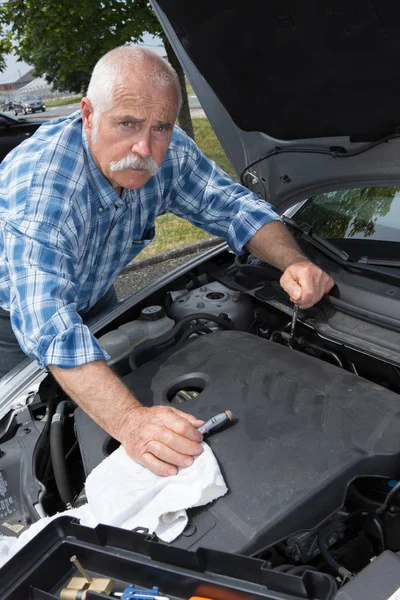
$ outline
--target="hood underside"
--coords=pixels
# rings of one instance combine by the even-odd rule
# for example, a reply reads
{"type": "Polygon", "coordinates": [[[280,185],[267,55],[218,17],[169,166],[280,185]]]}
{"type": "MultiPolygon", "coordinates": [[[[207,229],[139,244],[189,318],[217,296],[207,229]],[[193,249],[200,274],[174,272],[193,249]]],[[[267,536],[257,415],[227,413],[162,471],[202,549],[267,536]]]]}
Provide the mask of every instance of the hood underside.
{"type": "Polygon", "coordinates": [[[238,126],[245,131],[261,131],[275,138],[287,140],[322,137],[343,136],[365,140],[393,132],[400,123],[400,37],[399,32],[400,4],[392,1],[333,1],[317,0],[301,2],[296,1],[218,0],[211,2],[189,3],[185,0],[159,0],[158,4],[167,15],[183,47],[238,126]]]}
{"type": "MultiPolygon", "coordinates": [[[[392,0],[347,2],[343,0],[263,1],[214,0],[195,4],[177,0],[157,0],[153,5],[164,29],[188,75],[199,99],[236,170],[240,173],[248,164],[275,147],[341,147],[348,151],[389,134],[395,134],[400,123],[400,34],[400,5],[392,0]]],[[[330,166],[316,177],[315,170],[322,166],[313,164],[313,178],[306,172],[296,191],[318,180],[323,184],[335,179],[334,158],[323,158],[330,166]]],[[[399,175],[397,141],[389,143],[394,147],[391,176],[399,175]]],[[[382,160],[375,150],[374,160],[364,172],[379,178],[383,175],[381,164],[373,174],[370,167],[382,160]]],[[[262,165],[253,172],[271,179],[270,168],[264,174],[262,165]]],[[[279,164],[287,164],[288,156],[280,155],[279,164]]],[[[313,162],[308,156],[302,168],[313,162]]],[[[271,191],[281,193],[277,185],[271,191]]],[[[352,171],[352,165],[348,165],[348,176],[352,171]]],[[[278,177],[291,174],[279,172],[278,177]]]]}

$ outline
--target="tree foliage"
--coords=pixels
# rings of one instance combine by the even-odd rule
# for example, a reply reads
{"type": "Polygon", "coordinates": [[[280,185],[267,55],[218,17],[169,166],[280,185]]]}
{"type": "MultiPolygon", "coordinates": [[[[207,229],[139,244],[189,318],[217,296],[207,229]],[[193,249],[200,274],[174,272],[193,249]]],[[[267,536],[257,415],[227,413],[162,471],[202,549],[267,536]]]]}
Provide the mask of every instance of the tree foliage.
{"type": "Polygon", "coordinates": [[[2,6],[0,3],[0,72],[3,72],[6,68],[5,55],[10,53],[12,50],[11,34],[6,33],[6,28],[3,24],[4,20],[4,11],[2,6]]]}
{"type": "MultiPolygon", "coordinates": [[[[148,33],[166,38],[148,0],[79,0],[5,0],[1,10],[1,21],[10,28],[14,51],[21,60],[33,65],[38,76],[42,76],[58,90],[85,94],[93,67],[99,58],[109,50],[124,44],[140,42],[144,33],[148,33]]],[[[182,69],[178,62],[177,68],[182,79],[182,69]]],[[[186,89],[182,89],[183,95],[187,105],[186,89]]]]}

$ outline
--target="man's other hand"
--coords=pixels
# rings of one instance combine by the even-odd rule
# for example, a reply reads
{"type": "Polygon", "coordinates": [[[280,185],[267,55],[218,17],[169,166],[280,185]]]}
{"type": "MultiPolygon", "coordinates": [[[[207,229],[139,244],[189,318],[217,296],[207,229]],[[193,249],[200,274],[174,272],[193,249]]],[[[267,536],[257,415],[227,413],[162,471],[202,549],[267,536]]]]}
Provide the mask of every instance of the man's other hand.
{"type": "Polygon", "coordinates": [[[197,430],[204,422],[174,408],[162,406],[148,407],[133,407],[125,417],[121,429],[121,433],[118,437],[130,457],[155,473],[164,476],[176,475],[178,471],[177,467],[189,467],[193,462],[195,457],[202,453],[203,449],[200,443],[203,438],[202,434],[197,430]]]}
{"type": "Polygon", "coordinates": [[[300,309],[308,309],[321,299],[324,294],[328,293],[335,283],[332,278],[318,267],[309,261],[305,260],[303,261],[294,263],[286,268],[280,280],[281,287],[289,294],[291,301],[299,305],[300,309]]]}

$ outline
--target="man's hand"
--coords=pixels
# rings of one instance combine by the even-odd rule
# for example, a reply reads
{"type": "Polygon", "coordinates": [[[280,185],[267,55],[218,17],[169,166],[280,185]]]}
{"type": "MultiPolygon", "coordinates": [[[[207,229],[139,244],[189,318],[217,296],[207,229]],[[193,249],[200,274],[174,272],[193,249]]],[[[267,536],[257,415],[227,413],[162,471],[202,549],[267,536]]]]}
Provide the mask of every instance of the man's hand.
{"type": "Polygon", "coordinates": [[[303,309],[311,307],[323,297],[334,285],[333,279],[310,261],[304,255],[292,236],[282,223],[278,221],[273,221],[261,227],[246,245],[249,251],[262,260],[275,266],[283,272],[280,282],[283,289],[289,294],[291,301],[297,304],[303,309]]]}
{"type": "Polygon", "coordinates": [[[170,407],[158,406],[150,408],[139,406],[129,412],[122,426],[121,433],[118,437],[128,454],[136,461],[147,467],[152,471],[163,476],[176,475],[178,466],[187,467],[191,465],[195,457],[201,454],[203,450],[200,444],[203,438],[202,434],[196,429],[204,423],[190,415],[170,407]]]}
{"type": "Polygon", "coordinates": [[[281,287],[289,294],[291,301],[299,305],[300,309],[306,309],[312,306],[321,299],[324,294],[328,293],[335,283],[330,276],[308,260],[295,263],[286,268],[280,280],[281,287]]]}
{"type": "Polygon", "coordinates": [[[164,476],[177,474],[177,466],[186,467],[192,464],[195,456],[201,454],[203,450],[200,444],[203,438],[202,434],[196,429],[205,422],[171,407],[158,406],[149,408],[143,407],[139,402],[103,361],[94,361],[77,367],[66,369],[50,366],[50,370],[67,394],[80,405],[82,409],[113,437],[123,444],[124,448],[131,457],[156,473],[164,476]]]}

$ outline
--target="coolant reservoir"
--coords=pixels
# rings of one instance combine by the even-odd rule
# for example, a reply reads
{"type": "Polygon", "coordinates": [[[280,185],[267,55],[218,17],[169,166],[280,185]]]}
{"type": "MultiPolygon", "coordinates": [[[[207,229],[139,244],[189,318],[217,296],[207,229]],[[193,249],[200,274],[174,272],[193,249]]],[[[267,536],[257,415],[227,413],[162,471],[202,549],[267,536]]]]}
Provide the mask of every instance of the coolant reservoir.
{"type": "Polygon", "coordinates": [[[175,321],[166,316],[164,310],[161,306],[150,306],[142,310],[139,319],[127,323],[119,327],[115,330],[111,331],[100,337],[98,341],[110,356],[109,365],[113,364],[129,355],[132,350],[139,344],[150,339],[155,339],[174,328],[175,321]]]}

